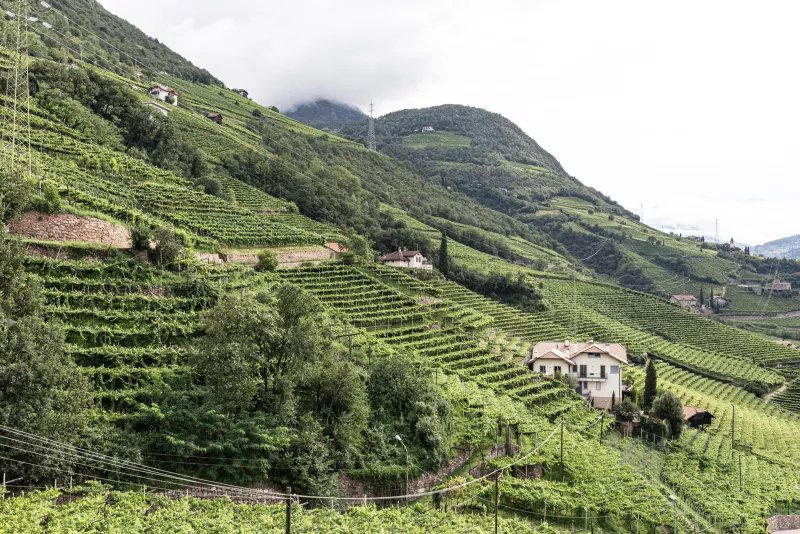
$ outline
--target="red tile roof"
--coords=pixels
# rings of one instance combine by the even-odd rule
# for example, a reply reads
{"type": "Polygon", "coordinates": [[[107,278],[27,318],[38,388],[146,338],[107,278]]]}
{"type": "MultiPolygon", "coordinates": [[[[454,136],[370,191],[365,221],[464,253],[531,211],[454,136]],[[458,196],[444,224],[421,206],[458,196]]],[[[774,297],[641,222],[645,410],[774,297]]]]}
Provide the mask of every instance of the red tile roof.
{"type": "Polygon", "coordinates": [[[408,258],[414,257],[418,254],[422,254],[417,249],[412,251],[396,251],[383,256],[378,261],[404,261],[408,258]]]}
{"type": "Polygon", "coordinates": [[[338,243],[334,242],[328,242],[323,245],[334,252],[339,253],[347,252],[349,250],[345,247],[344,247],[338,243]]]}
{"type": "Polygon", "coordinates": [[[673,298],[679,301],[696,301],[699,300],[695,297],[691,295],[672,295],[672,299],[673,298]]]}

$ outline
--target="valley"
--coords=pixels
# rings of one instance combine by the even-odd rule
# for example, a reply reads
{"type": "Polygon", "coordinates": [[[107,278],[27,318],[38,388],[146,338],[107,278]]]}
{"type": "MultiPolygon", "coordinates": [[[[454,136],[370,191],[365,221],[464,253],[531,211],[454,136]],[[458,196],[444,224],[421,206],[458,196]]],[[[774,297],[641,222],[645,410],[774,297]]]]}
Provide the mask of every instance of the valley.
{"type": "Polygon", "coordinates": [[[746,251],[657,231],[610,198],[569,175],[557,160],[510,121],[483,109],[450,105],[390,113],[375,121],[377,152],[364,146],[368,125],[351,107],[336,113],[318,105],[325,122],[315,127],[313,106],[292,118],[255,102],[89,1],[28,6],[35,26],[6,15],[2,32],[27,31],[26,55],[0,46],[0,69],[5,90],[23,68],[29,76],[24,99],[4,90],[0,102],[2,220],[6,228],[0,239],[0,460],[4,473],[0,530],[11,532],[99,531],[104,532],[443,532],[583,532],[695,531],[760,533],[771,516],[800,510],[800,350],[790,342],[800,338],[800,261],[759,257],[746,251]],[[529,363],[537,342],[622,343],[628,352],[612,412],[597,409],[571,369],[550,376],[529,363]],[[659,397],[714,414],[708,427],[695,428],[656,415],[659,397]],[[378,258],[396,252],[419,253],[428,269],[394,267],[378,258]],[[669,301],[676,294],[698,299],[694,310],[669,301]],[[159,87],[173,89],[177,100],[158,99],[159,87]],[[658,379],[650,402],[647,365],[658,379]],[[52,34],[38,20],[52,21],[52,34]]]}

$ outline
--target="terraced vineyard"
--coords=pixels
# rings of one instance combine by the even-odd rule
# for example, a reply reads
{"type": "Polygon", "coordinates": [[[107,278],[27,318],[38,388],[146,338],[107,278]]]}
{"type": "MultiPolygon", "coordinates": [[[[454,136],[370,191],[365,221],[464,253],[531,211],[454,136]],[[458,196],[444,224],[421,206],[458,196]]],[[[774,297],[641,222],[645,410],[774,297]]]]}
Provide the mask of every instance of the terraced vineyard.
{"type": "MultiPolygon", "coordinates": [[[[792,413],[772,404],[767,403],[740,388],[706,378],[659,361],[657,367],[659,378],[659,386],[675,392],[686,405],[702,408],[711,412],[715,417],[707,433],[694,436],[691,442],[691,448],[696,453],[713,459],[731,457],[731,428],[735,431],[734,441],[739,448],[752,447],[754,452],[765,458],[800,466],[800,415],[792,413]],[[732,425],[734,405],[736,414],[736,425],[732,425]]],[[[638,384],[643,384],[645,374],[641,368],[630,369],[638,384]]]]}
{"type": "Polygon", "coordinates": [[[42,282],[47,316],[61,321],[64,326],[67,349],[95,384],[97,397],[103,407],[118,414],[134,412],[139,403],[149,404],[154,393],[165,388],[184,371],[186,348],[198,331],[199,325],[198,312],[216,302],[213,298],[184,294],[183,281],[176,275],[146,266],[133,259],[87,260],[58,260],[30,255],[26,266],[42,282]]]}
{"type": "Polygon", "coordinates": [[[772,366],[798,362],[797,352],[791,348],[776,346],[754,335],[737,329],[733,329],[697,315],[688,313],[654,296],[592,283],[563,280],[544,280],[542,291],[556,309],[568,310],[577,305],[583,308],[595,310],[605,316],[644,332],[650,332],[667,340],[694,347],[721,356],[742,358],[758,365],[772,366]]]}
{"type": "Polygon", "coordinates": [[[474,339],[473,331],[491,326],[491,319],[470,307],[438,298],[439,289],[390,268],[369,266],[351,267],[340,265],[326,265],[281,272],[282,280],[298,285],[316,296],[326,307],[331,315],[368,331],[374,340],[379,340],[397,350],[414,351],[432,368],[438,368],[532,405],[542,406],[542,412],[552,417],[579,405],[580,401],[561,384],[530,372],[512,358],[503,357],[491,343],[474,339]]]}
{"type": "Polygon", "coordinates": [[[788,384],[786,390],[783,391],[775,395],[772,400],[773,403],[786,409],[800,414],[800,378],[797,378],[788,384]]]}

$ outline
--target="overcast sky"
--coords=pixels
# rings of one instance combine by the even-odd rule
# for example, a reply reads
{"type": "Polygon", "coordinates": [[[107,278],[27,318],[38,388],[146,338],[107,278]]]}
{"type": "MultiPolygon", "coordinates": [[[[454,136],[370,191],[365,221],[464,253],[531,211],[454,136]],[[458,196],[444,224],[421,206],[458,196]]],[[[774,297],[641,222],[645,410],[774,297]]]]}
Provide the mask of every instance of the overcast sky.
{"type": "Polygon", "coordinates": [[[254,100],[283,108],[311,97],[335,98],[366,109],[373,99],[378,115],[399,109],[455,103],[482,107],[509,117],[558,159],[568,172],[638,213],[643,202],[645,222],[659,228],[714,236],[715,219],[719,219],[721,239],[753,244],[800,233],[798,154],[800,135],[800,70],[798,66],[800,2],[746,2],[538,1],[406,0],[370,2],[359,0],[264,0],[174,0],[146,8],[129,0],[100,0],[101,4],[223,80],[229,86],[247,88],[254,100]]]}

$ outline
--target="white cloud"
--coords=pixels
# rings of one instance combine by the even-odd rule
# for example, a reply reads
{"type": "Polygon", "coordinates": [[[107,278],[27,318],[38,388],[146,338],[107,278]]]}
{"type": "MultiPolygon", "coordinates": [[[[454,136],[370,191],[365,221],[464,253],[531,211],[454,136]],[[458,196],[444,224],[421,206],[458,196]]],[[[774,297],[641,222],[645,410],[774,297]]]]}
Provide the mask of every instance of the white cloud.
{"type": "Polygon", "coordinates": [[[798,70],[793,68],[800,38],[793,26],[800,13],[800,5],[789,1],[760,4],[726,1],[657,3],[632,1],[600,2],[589,0],[569,2],[413,0],[387,2],[302,0],[277,2],[178,0],[159,6],[157,17],[133,1],[101,0],[103,5],[233,86],[246,87],[259,102],[281,106],[322,95],[364,107],[373,99],[379,112],[453,102],[484,107],[509,117],[557,157],[571,174],[635,210],[644,201],[646,220],[654,225],[712,231],[718,217],[722,236],[753,244],[800,232],[800,215],[790,204],[800,193],[793,156],[799,142],[798,70]]]}

